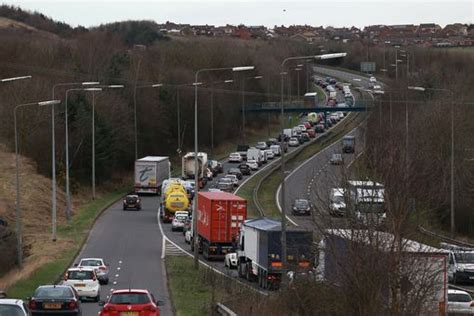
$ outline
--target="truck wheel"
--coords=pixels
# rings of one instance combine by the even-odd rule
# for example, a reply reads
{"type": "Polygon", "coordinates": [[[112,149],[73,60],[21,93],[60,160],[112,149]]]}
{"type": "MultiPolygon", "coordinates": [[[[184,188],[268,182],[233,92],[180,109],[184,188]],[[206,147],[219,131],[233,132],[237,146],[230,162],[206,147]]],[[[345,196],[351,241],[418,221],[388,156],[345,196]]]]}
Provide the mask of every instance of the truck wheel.
{"type": "Polygon", "coordinates": [[[203,252],[202,250],[204,258],[209,261],[209,249],[207,243],[203,243],[203,246],[202,244],[203,252]]]}
{"type": "Polygon", "coordinates": [[[190,240],[191,252],[194,252],[194,242],[192,237],[190,240]]]}
{"type": "Polygon", "coordinates": [[[246,268],[246,278],[250,283],[251,279],[250,266],[250,265],[251,264],[247,263],[246,268]]]}
{"type": "Polygon", "coordinates": [[[239,262],[238,265],[237,269],[238,271],[238,275],[240,278],[244,278],[244,270],[243,272],[245,264],[246,263],[239,262]]]}

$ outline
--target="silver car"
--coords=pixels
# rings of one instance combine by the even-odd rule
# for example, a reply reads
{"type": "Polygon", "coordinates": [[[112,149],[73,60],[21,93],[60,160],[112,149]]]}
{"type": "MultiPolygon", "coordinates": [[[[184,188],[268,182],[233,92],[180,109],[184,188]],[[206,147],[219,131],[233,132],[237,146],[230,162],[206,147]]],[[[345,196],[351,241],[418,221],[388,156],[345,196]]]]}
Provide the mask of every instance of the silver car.
{"type": "Polygon", "coordinates": [[[109,268],[108,264],[106,264],[102,258],[82,258],[79,263],[80,264],[75,265],[76,267],[81,268],[91,268],[95,270],[98,279],[100,284],[108,284],[109,280],[109,268]]]}

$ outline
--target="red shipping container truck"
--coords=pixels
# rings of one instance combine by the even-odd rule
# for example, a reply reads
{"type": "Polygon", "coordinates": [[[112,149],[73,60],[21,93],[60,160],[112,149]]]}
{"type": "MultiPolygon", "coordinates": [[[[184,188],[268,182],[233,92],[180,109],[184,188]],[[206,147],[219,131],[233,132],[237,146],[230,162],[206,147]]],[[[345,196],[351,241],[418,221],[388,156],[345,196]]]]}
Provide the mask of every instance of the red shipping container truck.
{"type": "Polygon", "coordinates": [[[197,230],[199,248],[203,255],[206,259],[215,258],[224,258],[225,254],[229,253],[234,251],[238,241],[238,237],[241,227],[247,216],[247,201],[244,199],[233,194],[225,192],[198,192],[197,230]]]}

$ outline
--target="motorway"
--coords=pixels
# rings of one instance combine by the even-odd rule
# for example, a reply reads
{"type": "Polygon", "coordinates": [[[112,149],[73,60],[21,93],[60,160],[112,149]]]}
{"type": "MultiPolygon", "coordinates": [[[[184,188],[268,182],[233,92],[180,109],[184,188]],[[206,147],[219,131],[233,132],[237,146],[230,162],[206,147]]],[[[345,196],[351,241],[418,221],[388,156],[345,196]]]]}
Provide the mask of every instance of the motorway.
{"type": "MultiPolygon", "coordinates": [[[[166,281],[164,262],[161,258],[163,239],[160,229],[163,229],[164,234],[179,247],[189,252],[190,248],[185,242],[182,232],[171,232],[170,224],[165,224],[160,227],[157,218],[157,212],[160,198],[156,196],[142,196],[142,211],[123,211],[121,200],[109,207],[99,218],[91,230],[88,239],[76,261],[83,257],[102,257],[110,266],[110,284],[102,287],[100,292],[103,300],[112,289],[129,288],[148,288],[157,298],[165,303],[161,308],[162,315],[172,315],[172,308],[166,281]]],[[[100,309],[97,303],[85,302],[83,308],[83,315],[96,315],[100,309]]],[[[222,272],[231,276],[236,276],[236,271],[225,269],[222,262],[215,261],[209,263],[205,262],[222,272]]],[[[223,176],[229,168],[239,165],[223,162],[224,172],[219,178],[223,176]]],[[[273,159],[264,168],[268,168],[280,159],[273,159]]],[[[218,180],[214,179],[205,187],[212,187],[218,180]]],[[[296,148],[288,148],[290,152],[296,148]]],[[[246,180],[246,176],[241,182],[246,180]]]]}

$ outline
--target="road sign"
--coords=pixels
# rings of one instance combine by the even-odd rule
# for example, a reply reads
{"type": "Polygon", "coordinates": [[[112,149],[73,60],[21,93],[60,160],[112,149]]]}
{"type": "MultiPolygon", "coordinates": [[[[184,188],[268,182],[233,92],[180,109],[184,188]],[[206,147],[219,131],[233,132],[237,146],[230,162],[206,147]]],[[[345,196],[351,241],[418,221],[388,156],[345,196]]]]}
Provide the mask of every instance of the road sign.
{"type": "Polygon", "coordinates": [[[361,62],[360,65],[360,71],[363,72],[375,72],[376,68],[376,66],[375,62],[361,62]]]}

